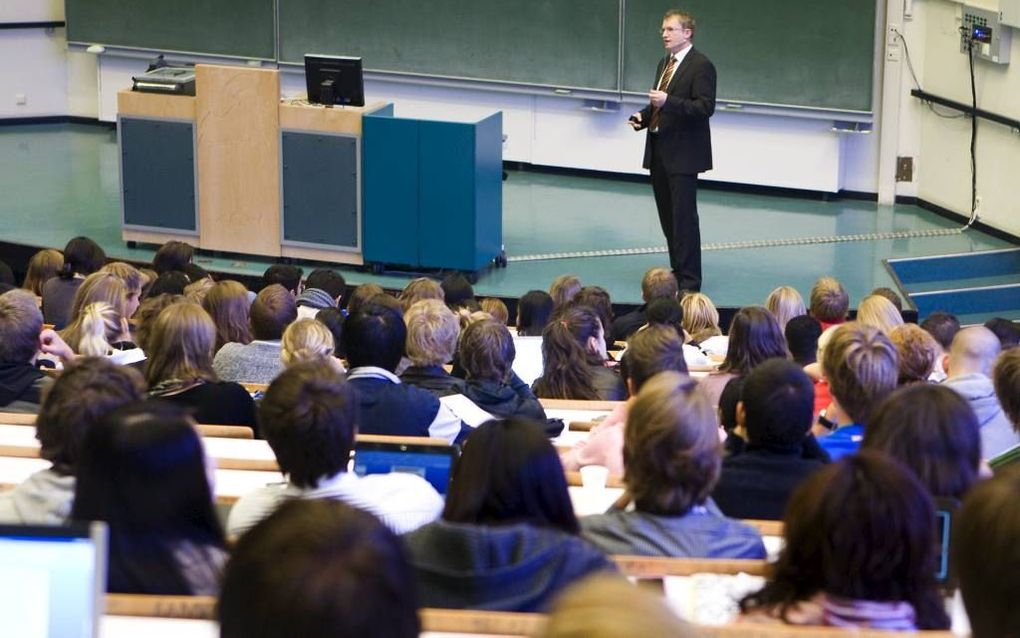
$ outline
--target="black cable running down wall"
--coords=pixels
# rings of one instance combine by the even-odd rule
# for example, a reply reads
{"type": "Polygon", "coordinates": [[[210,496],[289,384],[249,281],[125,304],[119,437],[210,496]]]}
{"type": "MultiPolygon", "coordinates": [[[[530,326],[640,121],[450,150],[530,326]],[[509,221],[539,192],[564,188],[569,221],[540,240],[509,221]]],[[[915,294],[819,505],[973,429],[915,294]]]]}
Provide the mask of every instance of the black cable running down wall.
{"type": "Polygon", "coordinates": [[[54,28],[65,27],[66,23],[63,21],[38,21],[34,22],[18,22],[0,23],[0,30],[26,29],[45,28],[54,28]]]}
{"type": "Polygon", "coordinates": [[[969,105],[935,95],[919,89],[912,89],[911,95],[924,101],[948,107],[968,115],[994,122],[1008,127],[1016,131],[1020,132],[1020,120],[1010,118],[981,109],[976,109],[969,105]]]}

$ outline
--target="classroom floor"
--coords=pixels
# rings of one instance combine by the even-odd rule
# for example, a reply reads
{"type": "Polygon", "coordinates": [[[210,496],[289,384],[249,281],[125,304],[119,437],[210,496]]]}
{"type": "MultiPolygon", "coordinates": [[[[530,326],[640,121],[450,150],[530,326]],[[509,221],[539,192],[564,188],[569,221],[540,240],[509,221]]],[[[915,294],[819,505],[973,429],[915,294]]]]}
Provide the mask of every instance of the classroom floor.
{"type": "MultiPolygon", "coordinates": [[[[882,260],[889,258],[978,251],[1009,247],[1009,243],[977,231],[954,232],[960,225],[911,205],[880,206],[876,203],[852,200],[828,201],[726,192],[702,188],[699,193],[705,281],[703,290],[720,306],[734,307],[763,301],[771,288],[792,284],[806,296],[815,278],[831,273],[845,283],[854,305],[875,286],[895,286],[882,260]]],[[[626,180],[511,170],[504,184],[504,242],[510,262],[507,268],[482,272],[475,293],[516,298],[531,288],[545,288],[559,274],[574,273],[584,282],[604,286],[617,303],[640,303],[639,279],[648,267],[668,264],[649,185],[626,180]]],[[[115,132],[106,126],[82,124],[37,124],[0,127],[0,214],[4,221],[1,241],[37,247],[62,247],[71,236],[88,235],[100,243],[111,257],[150,261],[152,248],[128,248],[120,238],[119,175],[115,132]]],[[[271,261],[261,258],[215,258],[204,255],[197,260],[206,270],[259,275],[271,261]]],[[[388,288],[402,288],[409,278],[399,274],[374,275],[351,268],[340,268],[350,283],[376,282],[388,288]]]]}

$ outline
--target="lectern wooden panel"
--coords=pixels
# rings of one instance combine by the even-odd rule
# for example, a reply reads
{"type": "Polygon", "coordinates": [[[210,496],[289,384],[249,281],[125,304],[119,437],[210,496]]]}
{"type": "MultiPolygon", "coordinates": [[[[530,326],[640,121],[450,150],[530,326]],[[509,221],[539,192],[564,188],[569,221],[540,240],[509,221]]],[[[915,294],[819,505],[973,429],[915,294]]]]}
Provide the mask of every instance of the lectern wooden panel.
{"type": "Polygon", "coordinates": [[[277,70],[208,65],[197,65],[196,70],[196,117],[198,125],[197,154],[199,182],[200,247],[204,249],[267,255],[280,255],[279,150],[279,76],[277,70]]]}

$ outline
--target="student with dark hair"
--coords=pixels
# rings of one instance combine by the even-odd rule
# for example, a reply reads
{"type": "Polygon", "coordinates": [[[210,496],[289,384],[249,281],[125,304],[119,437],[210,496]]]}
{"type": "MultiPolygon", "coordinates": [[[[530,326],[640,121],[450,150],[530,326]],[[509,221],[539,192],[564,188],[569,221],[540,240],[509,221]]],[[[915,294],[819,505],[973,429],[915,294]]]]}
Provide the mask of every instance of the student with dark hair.
{"type": "Polygon", "coordinates": [[[549,294],[553,302],[553,308],[554,312],[560,311],[568,305],[582,288],[581,280],[577,276],[570,274],[566,274],[558,277],[550,284],[549,294]]]}
{"type": "Polygon", "coordinates": [[[187,275],[180,271],[172,270],[160,274],[151,285],[148,291],[148,297],[154,297],[165,294],[174,295],[183,295],[190,281],[187,275]]]}
{"type": "Polygon", "coordinates": [[[949,620],[935,582],[936,557],[935,514],[931,498],[911,472],[881,452],[867,450],[848,456],[816,472],[794,492],[784,518],[784,546],[764,588],[741,601],[742,611],[760,620],[768,619],[795,625],[827,625],[851,628],[910,631],[948,628],[949,620]]]}
{"type": "Polygon", "coordinates": [[[276,284],[282,285],[292,296],[296,297],[301,291],[302,285],[303,269],[297,266],[289,264],[275,264],[266,269],[262,278],[262,284],[263,288],[276,284]]]}
{"type": "Polygon", "coordinates": [[[763,306],[747,306],[740,309],[734,316],[730,326],[726,356],[716,372],[711,373],[700,381],[714,406],[718,406],[720,396],[730,380],[748,373],[755,367],[770,358],[788,358],[788,353],[786,340],[774,315],[763,306]]]}
{"type": "Polygon", "coordinates": [[[952,533],[951,560],[954,566],[973,638],[1002,638],[1020,635],[1020,607],[1016,603],[1016,593],[1020,588],[1020,556],[1017,551],[1017,539],[1020,533],[1020,468],[1013,466],[998,471],[994,478],[978,484],[970,491],[956,515],[952,533]]]}
{"type": "Polygon", "coordinates": [[[932,335],[939,343],[943,350],[948,352],[951,347],[953,339],[961,326],[959,321],[956,316],[947,312],[937,311],[931,313],[921,322],[920,326],[932,335]]]}
{"type": "Polygon", "coordinates": [[[184,301],[165,307],[152,323],[147,340],[149,350],[145,374],[151,396],[175,403],[187,409],[196,421],[203,424],[220,424],[256,427],[253,400],[246,390],[237,383],[219,380],[213,368],[213,354],[216,332],[211,318],[200,306],[191,302],[184,301]]]}
{"type": "Polygon", "coordinates": [[[512,367],[516,354],[513,339],[505,325],[489,318],[471,323],[460,337],[459,361],[467,376],[463,394],[484,410],[495,417],[506,418],[513,416],[527,417],[542,421],[546,419],[545,411],[529,387],[513,373],[512,367]]]}
{"type": "Polygon", "coordinates": [[[296,299],[298,318],[314,318],[318,311],[327,308],[339,308],[346,289],[346,282],[343,276],[334,270],[327,268],[320,268],[311,272],[306,280],[304,288],[296,299]]]}
{"type": "Polygon", "coordinates": [[[567,489],[565,476],[557,455],[539,423],[516,417],[501,421],[489,421],[478,427],[468,438],[454,472],[442,519],[404,536],[417,583],[421,606],[534,612],[546,609],[554,596],[567,585],[594,572],[614,569],[609,561],[577,536],[578,526],[567,489]]]}
{"type": "Polygon", "coordinates": [[[616,371],[606,366],[607,358],[602,324],[595,312],[585,306],[569,306],[556,314],[543,333],[543,375],[534,382],[533,389],[536,395],[543,398],[623,401],[626,397],[626,388],[616,371]]]}
{"type": "Polygon", "coordinates": [[[815,319],[807,314],[792,318],[787,324],[784,335],[786,339],[791,356],[794,362],[803,367],[815,363],[817,359],[818,341],[822,333],[821,324],[815,319]]]}
{"type": "Polygon", "coordinates": [[[31,293],[23,290],[13,289],[0,295],[0,407],[3,411],[35,413],[39,411],[43,391],[49,384],[49,379],[35,365],[36,358],[42,352],[55,355],[66,361],[73,359],[75,354],[54,330],[43,330],[43,317],[31,293]]]}
{"type": "Polygon", "coordinates": [[[337,308],[324,308],[316,313],[315,320],[325,325],[332,335],[334,340],[335,352],[335,356],[341,359],[347,358],[342,344],[343,326],[346,318],[343,312],[337,308]]]}
{"type": "Polygon", "coordinates": [[[641,282],[642,299],[643,304],[634,310],[618,317],[612,322],[610,333],[613,341],[622,341],[628,338],[648,321],[646,314],[649,304],[658,299],[670,299],[677,300],[678,292],[678,286],[676,278],[669,269],[661,267],[653,267],[645,272],[641,282]]]}
{"type": "Polygon", "coordinates": [[[553,300],[546,292],[538,290],[531,290],[519,299],[517,307],[517,315],[515,323],[517,330],[517,336],[523,337],[530,336],[541,336],[551,316],[553,307],[553,300]]]}
{"type": "Polygon", "coordinates": [[[566,470],[577,470],[586,465],[601,465],[607,467],[613,475],[622,476],[624,472],[623,459],[624,434],[629,412],[637,394],[646,382],[659,372],[670,371],[687,374],[684,349],[681,338],[673,328],[659,325],[650,325],[633,334],[630,339],[621,364],[621,374],[628,390],[629,397],[627,401],[611,413],[600,423],[590,431],[589,436],[560,456],[566,470]]]}
{"type": "Polygon", "coordinates": [[[1016,322],[1000,317],[995,317],[985,322],[984,326],[994,333],[1000,342],[1001,350],[1004,351],[1017,347],[1020,343],[1020,327],[1016,322]]]}
{"type": "Polygon", "coordinates": [[[253,340],[249,344],[227,343],[217,351],[214,362],[214,369],[220,378],[229,381],[256,383],[270,383],[282,369],[280,357],[280,341],[285,330],[298,317],[294,298],[281,284],[271,284],[260,291],[250,309],[253,340]]]}
{"type": "Polygon", "coordinates": [[[429,436],[453,442],[467,435],[466,427],[450,409],[431,393],[426,390],[401,383],[395,372],[404,352],[407,330],[402,318],[395,310],[371,302],[346,319],[343,338],[349,365],[348,381],[357,389],[362,417],[361,428],[362,433],[410,436],[429,436]]]}
{"type": "Polygon", "coordinates": [[[103,358],[90,357],[78,359],[68,364],[47,393],[36,421],[36,437],[41,443],[40,456],[52,464],[49,468],[36,472],[11,490],[0,493],[0,523],[58,525],[64,523],[70,514],[74,492],[75,474],[82,451],[83,440],[90,428],[116,407],[144,398],[144,381],[139,373],[131,368],[118,366],[103,358]]]}
{"type": "Polygon", "coordinates": [[[70,319],[70,312],[75,293],[85,277],[99,270],[104,264],[106,260],[105,252],[97,243],[86,237],[79,236],[70,240],[65,247],[63,265],[57,275],[43,284],[42,293],[42,311],[45,323],[53,324],[57,330],[64,328],[70,319]]]}
{"type": "Polygon", "coordinates": [[[879,404],[896,389],[898,376],[898,356],[895,347],[887,336],[877,328],[851,321],[836,328],[824,350],[822,366],[832,397],[832,403],[827,411],[827,416],[836,427],[831,433],[819,439],[819,443],[833,460],[855,452],[860,446],[866,427],[879,404]]]}
{"type": "Polygon", "coordinates": [[[421,630],[412,576],[399,539],[371,515],[333,500],[295,500],[287,502],[239,539],[226,566],[217,611],[221,638],[284,638],[295,636],[306,638],[334,638],[338,636],[384,636],[388,638],[416,638],[421,630]]]}
{"type": "Polygon", "coordinates": [[[462,308],[472,312],[476,311],[480,309],[474,294],[473,287],[465,275],[460,272],[453,272],[444,277],[440,285],[444,293],[444,298],[445,302],[450,308],[456,312],[462,308]]]}
{"type": "Polygon", "coordinates": [[[109,528],[108,592],[177,595],[217,595],[221,571],[227,556],[223,531],[216,516],[202,444],[192,422],[177,406],[161,401],[143,401],[122,406],[91,427],[85,435],[77,471],[72,519],[79,521],[104,520],[109,528]]]}
{"type": "Polygon", "coordinates": [[[252,340],[250,314],[251,304],[248,297],[248,292],[243,284],[232,280],[224,280],[213,284],[200,304],[209,314],[216,326],[216,344],[215,348],[217,352],[227,343],[249,344],[252,340]]]}
{"type": "Polygon", "coordinates": [[[186,242],[174,240],[170,240],[161,245],[155,254],[152,261],[152,267],[157,273],[161,275],[167,272],[176,271],[186,274],[185,267],[192,262],[194,254],[194,248],[186,242]]]}
{"type": "Polygon", "coordinates": [[[977,419],[966,401],[950,389],[937,385],[919,384],[901,388],[892,393],[882,402],[865,431],[861,449],[875,449],[886,453],[908,467],[935,498],[961,499],[978,479],[981,456],[981,443],[977,419]]]}
{"type": "Polygon", "coordinates": [[[231,510],[228,520],[228,531],[231,536],[242,534],[284,502],[295,499],[333,499],[342,501],[375,515],[396,533],[409,532],[437,518],[443,507],[443,500],[433,487],[421,477],[404,473],[377,474],[361,477],[347,470],[358,427],[358,398],[354,387],[332,368],[319,362],[297,363],[280,374],[269,387],[258,409],[260,430],[267,440],[288,480],[286,484],[268,485],[241,497],[231,510]]]}
{"type": "Polygon", "coordinates": [[[880,296],[885,298],[892,303],[898,312],[902,312],[903,306],[902,298],[894,291],[890,288],[886,287],[879,287],[872,290],[869,296],[874,295],[880,296]]]}
{"type": "Polygon", "coordinates": [[[814,390],[812,382],[799,365],[782,359],[771,359],[758,366],[742,379],[740,400],[736,405],[736,431],[730,436],[746,439],[746,447],[739,453],[723,459],[721,477],[711,496],[722,512],[734,518],[780,520],[790,495],[807,476],[823,466],[827,459],[809,432],[813,418],[814,390]]]}
{"type": "Polygon", "coordinates": [[[358,286],[353,290],[347,302],[347,315],[349,316],[354,314],[371,299],[375,296],[385,294],[385,290],[381,286],[371,283],[366,283],[358,286]]]}
{"type": "Polygon", "coordinates": [[[596,313],[604,329],[603,338],[607,351],[613,343],[610,331],[613,321],[613,314],[611,298],[608,292],[600,286],[585,286],[580,289],[570,302],[573,305],[588,307],[596,313]]]}
{"type": "Polygon", "coordinates": [[[765,551],[761,536],[754,528],[722,516],[709,497],[719,477],[721,450],[714,410],[699,385],[684,374],[663,371],[643,385],[629,413],[623,449],[625,491],[634,506],[633,511],[617,509],[606,514],[585,517],[581,522],[585,538],[606,553],[701,558],[765,558],[765,551]]]}
{"type": "Polygon", "coordinates": [[[993,370],[993,385],[1003,411],[1016,430],[1020,430],[1020,349],[1015,348],[1003,352],[998,358],[993,370]]]}

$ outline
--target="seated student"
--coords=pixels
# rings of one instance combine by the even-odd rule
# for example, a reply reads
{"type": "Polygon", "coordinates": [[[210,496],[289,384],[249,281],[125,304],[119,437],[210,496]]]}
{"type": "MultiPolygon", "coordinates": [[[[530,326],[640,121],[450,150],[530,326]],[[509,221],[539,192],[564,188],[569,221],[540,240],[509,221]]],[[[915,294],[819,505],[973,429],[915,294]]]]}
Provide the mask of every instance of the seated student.
{"type": "Polygon", "coordinates": [[[898,376],[898,358],[895,347],[886,335],[876,328],[851,321],[836,328],[824,349],[822,366],[832,397],[832,403],[826,411],[826,418],[836,426],[831,433],[818,439],[821,446],[834,461],[859,449],[866,426],[880,403],[895,390],[898,376]]]}
{"type": "Polygon", "coordinates": [[[241,283],[231,280],[217,282],[209,289],[201,304],[216,324],[216,343],[215,348],[217,352],[227,343],[249,344],[252,340],[250,318],[251,303],[248,297],[248,290],[241,283]]]}
{"type": "Polygon", "coordinates": [[[999,403],[991,376],[994,364],[1000,352],[1000,343],[994,333],[982,326],[973,326],[960,330],[954,338],[947,364],[948,377],[943,385],[959,393],[969,404],[978,419],[982,444],[982,459],[991,458],[1020,443],[1020,437],[999,403]]]}
{"type": "Polygon", "coordinates": [[[34,364],[39,353],[51,354],[68,361],[74,358],[74,353],[53,329],[43,330],[43,317],[32,295],[24,290],[13,289],[0,295],[0,411],[38,413],[43,391],[51,382],[34,364]]]}
{"type": "Polygon", "coordinates": [[[936,360],[936,364],[930,380],[937,383],[944,381],[946,377],[945,368],[945,361],[951,348],[953,339],[961,327],[959,321],[955,315],[941,311],[937,311],[930,314],[920,324],[921,328],[933,336],[940,346],[940,352],[936,360]]]}
{"type": "Polygon", "coordinates": [[[63,266],[57,275],[44,283],[42,289],[42,311],[45,322],[53,325],[58,330],[63,329],[71,319],[71,307],[77,290],[87,276],[99,270],[106,262],[106,255],[102,248],[92,240],[86,237],[79,236],[69,240],[63,252],[63,266]]]}
{"type": "Polygon", "coordinates": [[[890,339],[897,349],[899,363],[898,386],[920,383],[927,383],[933,372],[940,352],[940,347],[931,335],[915,324],[906,323],[893,328],[889,335],[890,339]]]}
{"type": "Polygon", "coordinates": [[[773,290],[766,299],[765,306],[776,318],[781,330],[785,332],[788,322],[793,318],[806,315],[807,311],[800,293],[794,288],[789,286],[782,286],[773,290]]]}
{"type": "Polygon", "coordinates": [[[428,390],[403,384],[394,372],[404,351],[407,330],[401,316],[393,309],[370,302],[348,317],[345,323],[343,338],[349,365],[348,381],[357,389],[361,414],[360,431],[369,434],[412,436],[429,436],[454,442],[467,435],[467,429],[456,415],[428,390]]]}
{"type": "Polygon", "coordinates": [[[978,484],[970,491],[956,515],[952,533],[951,560],[954,565],[973,638],[1000,638],[1020,635],[1020,607],[1016,603],[1016,593],[1020,584],[1020,556],[1017,552],[1017,539],[1020,532],[1020,469],[1014,465],[996,472],[996,477],[978,484]]]}
{"type": "Polygon", "coordinates": [[[454,272],[445,276],[441,283],[441,287],[444,293],[444,299],[447,305],[455,312],[465,309],[469,312],[474,312],[479,310],[479,306],[474,294],[473,287],[465,275],[460,272],[454,272]]]}
{"type": "Polygon", "coordinates": [[[1020,349],[1013,348],[1000,354],[993,371],[993,382],[996,394],[1000,402],[1003,411],[1015,429],[1020,430],[1020,349]]]}
{"type": "Polygon", "coordinates": [[[256,428],[254,402],[248,392],[237,383],[218,380],[212,364],[216,330],[211,318],[199,305],[185,301],[168,306],[156,317],[146,342],[149,349],[145,375],[149,386],[149,395],[175,403],[189,410],[191,415],[198,423],[209,424],[242,425],[256,428]]]}
{"type": "Polygon", "coordinates": [[[63,266],[63,254],[57,249],[43,249],[34,254],[28,264],[25,277],[21,288],[33,294],[41,306],[42,300],[42,287],[49,279],[56,276],[63,266]]]}
{"type": "Polygon", "coordinates": [[[175,271],[185,273],[185,269],[192,261],[194,254],[194,248],[185,242],[173,240],[163,243],[155,254],[152,261],[152,265],[157,274],[161,275],[167,272],[175,271]]]}
{"type": "Polygon", "coordinates": [[[407,330],[406,352],[411,364],[400,375],[401,382],[424,389],[439,397],[464,393],[464,381],[448,373],[443,366],[449,363],[454,357],[460,332],[459,318],[439,299],[423,299],[412,304],[407,308],[404,318],[407,330]]]}
{"type": "Polygon", "coordinates": [[[514,417],[503,421],[487,421],[470,434],[454,471],[442,518],[404,537],[422,606],[532,612],[546,609],[554,596],[567,585],[594,572],[614,569],[611,562],[577,536],[578,527],[557,454],[538,422],[514,417]]]}
{"type": "Polygon", "coordinates": [[[712,494],[713,499],[723,513],[734,518],[780,520],[791,493],[809,475],[823,466],[827,462],[809,431],[813,420],[814,389],[811,381],[799,365],[782,359],[771,359],[761,364],[744,377],[739,401],[736,406],[736,435],[747,439],[746,446],[742,452],[727,457],[723,460],[721,477],[712,494]]]}
{"type": "Polygon", "coordinates": [[[794,492],[784,519],[785,544],[764,588],[741,600],[744,622],[781,622],[796,625],[824,625],[851,628],[911,631],[948,628],[949,621],[935,581],[936,558],[935,515],[931,498],[911,472],[881,452],[868,450],[846,457],[816,472],[794,492]]]}
{"type": "Polygon", "coordinates": [[[111,306],[116,315],[120,330],[112,338],[111,345],[116,345],[118,349],[131,349],[136,347],[131,341],[130,329],[127,325],[127,288],[121,278],[108,272],[100,271],[90,275],[84,279],[75,294],[69,314],[69,323],[60,333],[61,337],[73,350],[78,351],[82,333],[83,312],[86,307],[97,302],[103,302],[111,306]]]}
{"type": "Polygon", "coordinates": [[[610,347],[613,343],[610,331],[614,317],[611,298],[608,292],[600,286],[584,286],[574,296],[570,303],[574,305],[587,307],[595,312],[604,328],[603,335],[606,350],[615,349],[610,347]]]}
{"type": "Polygon", "coordinates": [[[556,314],[543,332],[543,375],[536,380],[532,386],[536,395],[543,398],[617,401],[626,399],[626,389],[622,380],[614,369],[607,366],[603,326],[594,311],[584,306],[569,306],[556,314]]]}
{"type": "Polygon", "coordinates": [[[335,346],[332,333],[326,325],[314,319],[298,319],[287,327],[281,340],[281,361],[285,369],[299,363],[312,361],[322,363],[330,367],[339,373],[344,373],[345,369],[340,361],[335,355],[335,346]]]}
{"type": "Polygon", "coordinates": [[[347,470],[357,431],[358,398],[353,386],[334,370],[321,362],[302,362],[287,368],[270,386],[259,407],[259,425],[289,482],[282,484],[268,485],[241,497],[230,511],[227,526],[230,536],[243,533],[285,501],[296,499],[337,499],[375,515],[396,533],[408,532],[436,519],[443,508],[443,499],[430,484],[419,476],[399,472],[361,477],[347,470]]]}
{"type": "Polygon", "coordinates": [[[178,271],[169,271],[158,275],[149,288],[148,295],[154,297],[165,294],[170,295],[184,295],[187,287],[190,283],[190,281],[185,273],[178,271]]]}
{"type": "Polygon", "coordinates": [[[858,308],[855,320],[859,323],[876,327],[888,336],[894,328],[904,324],[900,311],[886,298],[880,295],[869,295],[862,300],[858,308]]]}
{"type": "Polygon", "coordinates": [[[1015,322],[1005,318],[999,317],[995,317],[985,322],[984,326],[994,333],[1000,341],[1001,350],[1004,351],[1016,348],[1020,343],[1020,326],[1015,322]]]}
{"type": "Polygon", "coordinates": [[[361,306],[367,303],[371,299],[376,296],[385,294],[384,289],[379,285],[370,283],[366,283],[358,286],[353,290],[347,302],[347,316],[352,315],[359,311],[361,306]]]}
{"type": "Polygon", "coordinates": [[[493,297],[487,297],[480,300],[480,307],[481,311],[487,313],[495,320],[505,326],[508,326],[509,316],[509,311],[506,305],[501,299],[493,297]]]}
{"type": "Polygon", "coordinates": [[[849,307],[849,296],[846,290],[838,280],[832,277],[822,277],[816,281],[811,290],[809,300],[809,314],[821,323],[823,332],[829,327],[845,322],[849,307]]]}
{"type": "Polygon", "coordinates": [[[529,387],[514,374],[511,368],[516,354],[513,339],[506,326],[492,319],[485,319],[471,323],[460,338],[459,360],[467,375],[464,394],[483,410],[496,417],[503,418],[522,416],[542,421],[546,419],[545,411],[529,387]]]}
{"type": "Polygon", "coordinates": [[[675,613],[662,595],[658,595],[650,588],[631,583],[622,578],[597,575],[587,578],[571,587],[562,595],[557,598],[550,611],[547,621],[539,634],[538,638],[635,638],[656,636],[678,638],[686,638],[698,635],[694,628],[689,626],[675,613]]]}
{"type": "Polygon", "coordinates": [[[573,448],[560,456],[566,470],[578,470],[585,465],[601,465],[607,467],[613,475],[622,476],[624,472],[623,455],[624,435],[627,418],[636,396],[645,383],[657,373],[669,370],[686,374],[685,351],[680,337],[673,328],[657,325],[650,325],[631,336],[621,364],[621,373],[628,389],[629,397],[626,402],[611,413],[591,431],[586,439],[577,442],[573,448]]]}
{"type": "Polygon", "coordinates": [[[129,264],[122,262],[111,262],[102,267],[101,272],[112,274],[123,283],[125,291],[125,298],[124,317],[129,320],[135,315],[141,302],[141,295],[144,282],[144,276],[139,270],[129,264]]]}
{"type": "Polygon", "coordinates": [[[311,272],[306,280],[304,288],[296,298],[297,314],[298,319],[306,318],[314,319],[317,312],[326,308],[339,308],[346,289],[346,282],[343,276],[334,270],[326,268],[319,268],[311,272]]]}
{"type": "Polygon", "coordinates": [[[82,441],[89,429],[109,412],[122,405],[144,397],[144,382],[140,374],[133,369],[116,366],[104,358],[84,357],[69,363],[46,395],[36,423],[36,438],[41,442],[40,457],[53,463],[50,467],[35,473],[11,490],[0,493],[0,523],[55,525],[63,524],[69,516],[74,492],[75,474],[82,451],[82,441]]]}
{"type": "Polygon", "coordinates": [[[698,345],[707,344],[705,350],[710,354],[724,355],[727,349],[727,338],[723,336],[719,325],[719,313],[711,299],[705,294],[698,292],[685,294],[681,299],[683,322],[683,327],[692,343],[698,345]]]}
{"type": "Polygon", "coordinates": [[[623,451],[626,491],[635,506],[633,511],[615,510],[605,514],[585,517],[581,522],[584,538],[606,553],[701,558],[765,558],[765,550],[760,534],[749,525],[723,517],[709,497],[719,477],[721,458],[721,447],[714,410],[700,386],[687,376],[676,372],[661,372],[644,384],[629,412],[623,451]]]}
{"type": "Polygon", "coordinates": [[[747,306],[739,310],[734,316],[730,326],[725,358],[717,370],[700,380],[713,406],[718,406],[720,397],[727,384],[733,379],[745,375],[758,365],[770,358],[788,358],[788,352],[785,338],[775,317],[764,306],[747,306]]]}
{"type": "Polygon", "coordinates": [[[412,305],[419,301],[426,300],[434,300],[445,302],[445,293],[441,285],[437,282],[431,279],[424,277],[420,277],[411,280],[400,293],[398,299],[405,313],[409,310],[412,305]]]}
{"type": "Polygon", "coordinates": [[[978,479],[981,459],[981,444],[977,419],[965,400],[947,387],[928,384],[918,384],[901,388],[889,395],[880,405],[866,428],[861,449],[875,449],[886,453],[913,471],[932,496],[960,500],[978,479]]]}
{"type": "Polygon", "coordinates": [[[822,332],[820,322],[808,315],[802,315],[790,319],[787,323],[784,332],[793,361],[803,367],[807,366],[817,361],[818,342],[822,332]]]}
{"type": "Polygon", "coordinates": [[[215,511],[202,443],[192,421],[175,405],[160,401],[143,401],[122,406],[91,427],[83,438],[71,518],[77,521],[105,521],[109,528],[108,592],[175,595],[217,595],[221,571],[227,556],[223,531],[215,511]]]}
{"type": "Polygon", "coordinates": [[[227,343],[215,354],[214,369],[219,377],[228,381],[256,383],[270,383],[282,369],[280,358],[280,340],[286,327],[296,319],[297,313],[294,298],[282,285],[272,284],[260,291],[251,307],[250,314],[254,340],[249,344],[227,343]]]}
{"type": "Polygon", "coordinates": [[[581,289],[582,285],[581,281],[577,276],[570,274],[560,276],[553,280],[549,289],[549,294],[553,302],[553,313],[558,312],[567,306],[581,289]]]}
{"type": "Polygon", "coordinates": [[[262,289],[266,288],[275,284],[279,284],[294,297],[298,296],[302,289],[302,285],[303,269],[297,266],[289,264],[273,264],[264,273],[262,279],[262,289]]]}
{"type": "Polygon", "coordinates": [[[141,365],[145,359],[145,353],[130,340],[130,333],[126,318],[119,313],[115,307],[104,301],[100,301],[85,306],[66,331],[71,340],[67,343],[78,355],[104,357],[119,365],[141,365]]]}
{"type": "Polygon", "coordinates": [[[222,638],[287,638],[295,635],[304,638],[334,638],[338,636],[384,636],[388,638],[418,638],[420,627],[413,579],[399,540],[372,515],[332,500],[288,501],[244,536],[237,543],[226,566],[216,614],[222,638]]]}
{"type": "Polygon", "coordinates": [[[550,319],[553,306],[553,300],[546,292],[538,290],[531,290],[521,297],[517,306],[517,314],[515,324],[518,337],[537,337],[542,336],[544,330],[550,319]]]}
{"type": "Polygon", "coordinates": [[[627,339],[647,322],[646,312],[649,304],[655,300],[660,298],[676,300],[678,295],[678,285],[675,277],[669,269],[660,267],[654,267],[645,272],[641,282],[641,288],[643,304],[634,310],[618,317],[612,322],[610,333],[612,341],[623,341],[627,339]]]}

